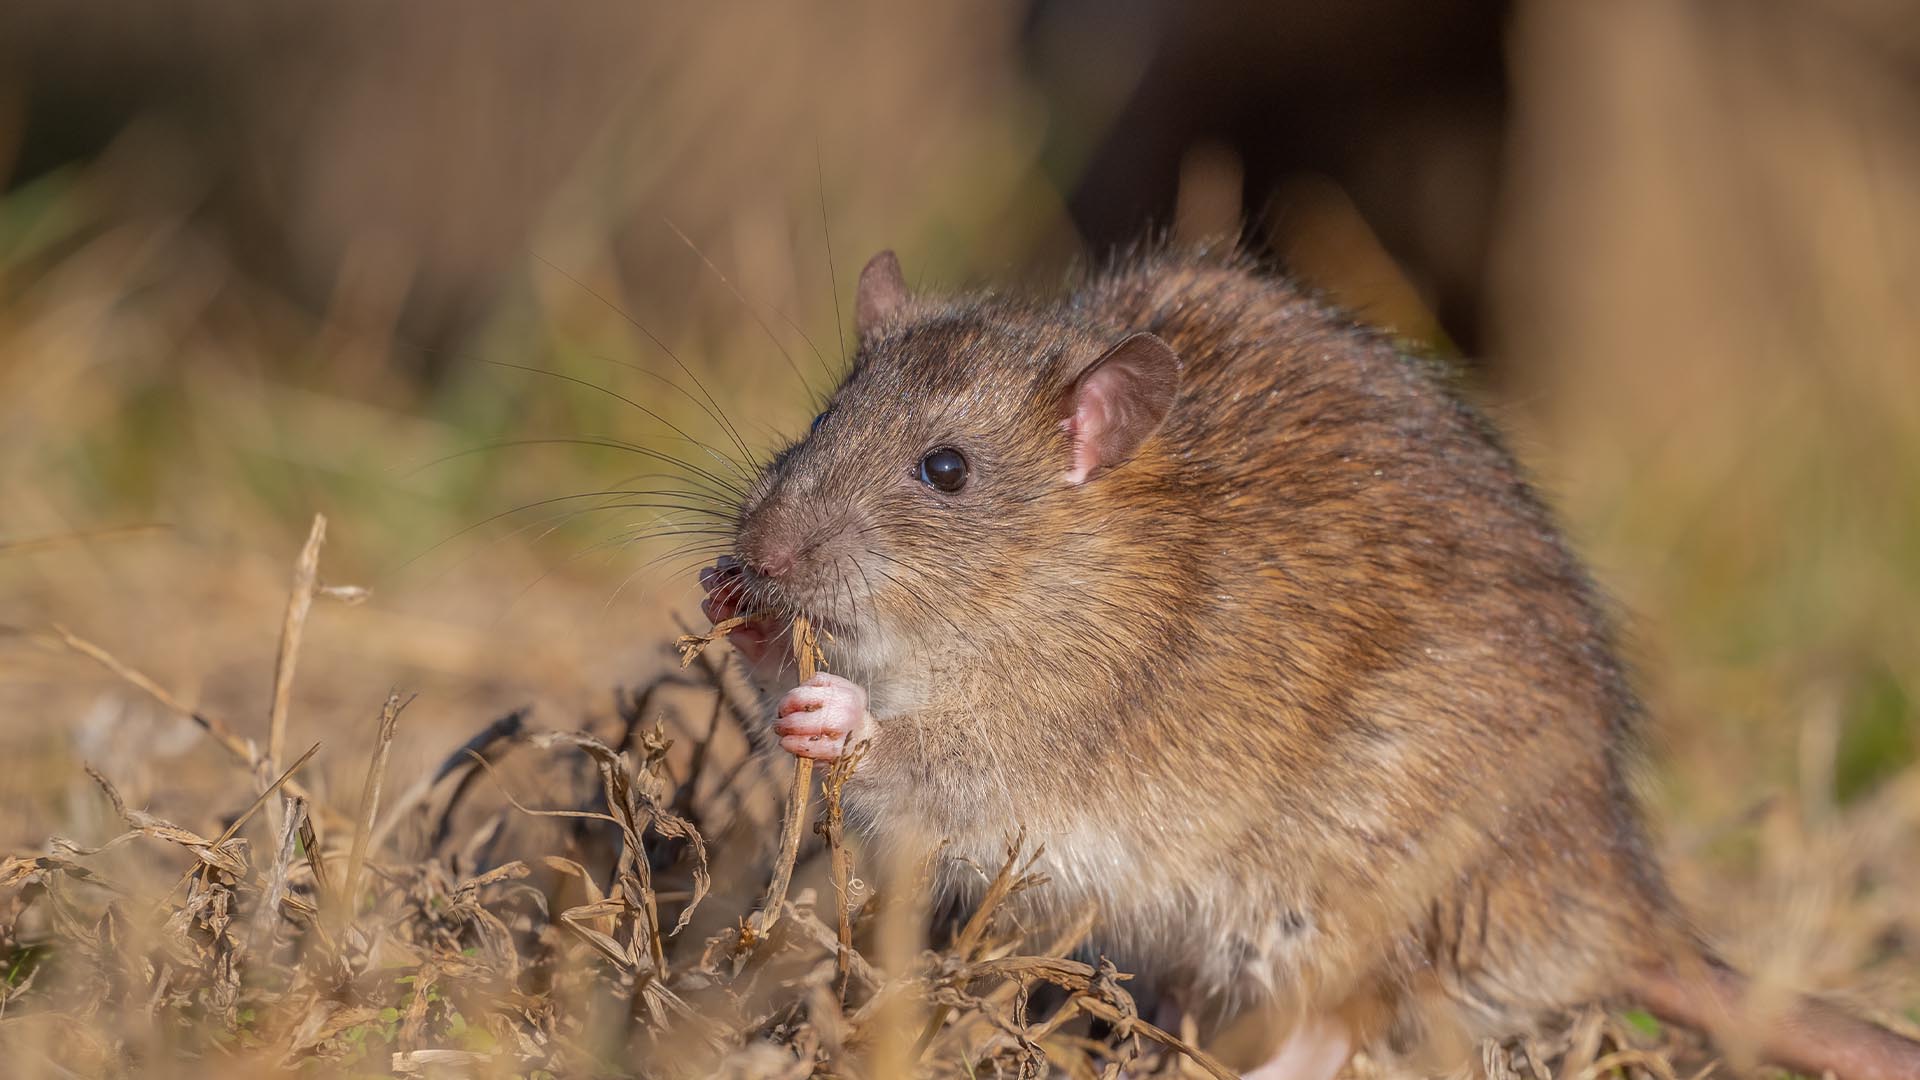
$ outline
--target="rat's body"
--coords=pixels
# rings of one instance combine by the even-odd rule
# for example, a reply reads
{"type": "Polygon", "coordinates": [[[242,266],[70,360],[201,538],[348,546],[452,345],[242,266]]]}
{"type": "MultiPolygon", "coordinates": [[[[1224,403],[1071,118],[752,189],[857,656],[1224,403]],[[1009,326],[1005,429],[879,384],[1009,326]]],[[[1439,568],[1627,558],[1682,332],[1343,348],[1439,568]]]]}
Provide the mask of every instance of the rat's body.
{"type": "Polygon", "coordinates": [[[1592,588],[1508,454],[1431,369],[1281,283],[1228,261],[1149,259],[1096,278],[1059,304],[909,298],[888,255],[861,278],[859,357],[811,435],[774,461],[743,508],[738,561],[708,579],[719,610],[807,611],[833,633],[828,676],[786,694],[778,727],[789,751],[830,758],[855,739],[871,742],[845,793],[850,820],[881,846],[949,843],[947,885],[965,891],[1023,827],[1052,883],[1024,894],[1034,916],[1066,919],[1093,904],[1096,948],[1202,1016],[1274,1009],[1300,1020],[1280,1070],[1307,1080],[1340,1064],[1351,1044],[1442,1027],[1469,1037],[1514,1033],[1545,1012],[1650,986],[1703,985],[1713,977],[1660,881],[1627,784],[1636,707],[1592,588]]]}

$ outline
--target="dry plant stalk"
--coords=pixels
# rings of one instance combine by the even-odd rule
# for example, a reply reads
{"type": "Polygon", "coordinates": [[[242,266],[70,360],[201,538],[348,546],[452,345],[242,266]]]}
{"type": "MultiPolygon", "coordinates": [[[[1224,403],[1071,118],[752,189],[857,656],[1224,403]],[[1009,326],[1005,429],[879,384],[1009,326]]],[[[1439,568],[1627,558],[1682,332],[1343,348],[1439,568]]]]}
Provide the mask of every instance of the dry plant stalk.
{"type": "Polygon", "coordinates": [[[750,613],[729,618],[713,624],[707,632],[699,634],[683,634],[676,639],[675,646],[680,654],[680,668],[685,669],[707,648],[716,642],[725,638],[728,634],[752,621],[766,617],[763,613],[750,613]]]}
{"type": "Polygon", "coordinates": [[[853,891],[852,856],[844,841],[843,789],[865,748],[864,742],[834,763],[823,786],[826,806],[825,820],[816,825],[816,831],[823,836],[829,847],[838,918],[836,964],[839,993],[843,1004],[848,994],[852,963],[855,955],[852,938],[853,891]]]}
{"type": "Polygon", "coordinates": [[[390,692],[383,706],[374,749],[355,821],[355,831],[342,887],[336,898],[338,904],[334,917],[343,924],[352,917],[358,883],[374,827],[381,792],[384,782],[390,749],[396,732],[399,714],[413,698],[402,699],[397,691],[390,692]]]}
{"type": "MultiPolygon", "coordinates": [[[[810,1072],[944,1080],[989,1075],[1232,1077],[1192,1036],[1146,1022],[1114,966],[1068,958],[1094,924],[1090,908],[1047,942],[1028,942],[1011,899],[1045,883],[1022,840],[1013,840],[980,900],[948,945],[916,945],[911,956],[885,970],[850,946],[845,906],[839,933],[811,904],[780,900],[781,932],[756,938],[732,927],[677,951],[663,941],[683,931],[709,885],[703,804],[691,796],[703,773],[668,770],[663,727],[618,750],[587,732],[537,734],[527,745],[583,752],[597,764],[605,809],[528,809],[502,787],[506,802],[532,815],[614,824],[622,833],[619,854],[580,859],[534,850],[485,870],[470,852],[495,834],[501,811],[475,830],[459,854],[433,829],[424,853],[406,857],[365,824],[415,799],[383,793],[385,757],[402,703],[389,698],[357,820],[363,840],[345,889],[339,862],[323,863],[314,822],[290,799],[264,863],[251,854],[240,832],[278,792],[256,794],[226,829],[197,834],[128,806],[101,776],[98,782],[131,831],[96,850],[56,841],[52,854],[0,858],[0,947],[11,915],[27,904],[44,912],[55,959],[44,976],[0,984],[11,1032],[44,1031],[64,1049],[141,1015],[166,1023],[184,1040],[180,1064],[232,1053],[236,1067],[355,1076],[376,1065],[405,1075],[444,1071],[629,1075],[627,1067],[606,1068],[608,1045],[582,1032],[627,1031],[617,1046],[638,1074],[678,1080],[721,1074],[759,1080],[810,1072]],[[81,861],[137,835],[187,848],[194,867],[151,917],[128,906],[139,897],[81,861]],[[527,879],[537,866],[577,881],[582,902],[560,911],[531,896],[527,879]],[[530,970],[560,971],[569,984],[527,995],[520,975],[530,970]],[[484,1047],[454,1023],[485,1025],[484,1047]],[[939,1012],[928,1042],[915,1045],[927,1015],[939,1012]],[[676,875],[656,893],[656,873],[676,875]]],[[[1676,1080],[1665,1048],[1636,1044],[1601,1012],[1591,1010],[1578,1030],[1549,1044],[1487,1042],[1481,1049],[1490,1080],[1676,1080]]],[[[482,731],[448,757],[489,776],[478,751],[519,730],[517,714],[482,731]]],[[[826,837],[833,844],[834,799],[853,754],[827,771],[826,837]]],[[[1411,1074],[1362,1060],[1351,1073],[1365,1080],[1402,1080],[1411,1074]]],[[[127,1053],[98,1038],[88,1057],[104,1063],[127,1053]]],[[[751,874],[766,869],[758,837],[738,833],[754,852],[751,874]]],[[[727,692],[712,667],[703,667],[715,692],[727,692]]],[[[741,736],[755,719],[740,711],[741,736]]]]}
{"type": "Polygon", "coordinates": [[[145,693],[166,708],[191,719],[238,759],[251,767],[258,764],[258,753],[252,745],[235,734],[225,723],[186,704],[147,675],[123,663],[105,649],[75,634],[65,626],[55,622],[51,628],[70,649],[95,661],[117,677],[145,693]]]}
{"type": "Polygon", "coordinates": [[[323,514],[315,514],[308,537],[296,563],[294,581],[283,620],[275,666],[268,730],[268,745],[265,763],[265,770],[271,773],[283,756],[292,685],[305,624],[313,602],[317,582],[320,550],[325,540],[327,522],[323,514]]]}
{"type": "MultiPolygon", "coordinates": [[[[193,721],[238,760],[259,774],[262,763],[259,753],[251,742],[236,735],[231,728],[218,718],[189,706],[150,677],[124,663],[103,648],[75,634],[63,625],[57,623],[51,628],[70,649],[93,660],[123,681],[142,691],[164,707],[193,721]]],[[[284,785],[289,793],[313,803],[312,794],[296,782],[289,780],[284,785]]]]}
{"type": "Polygon", "coordinates": [[[149,523],[70,532],[12,540],[0,541],[0,557],[28,554],[75,545],[126,538],[170,530],[173,526],[163,523],[149,523]]]}
{"type": "MultiPolygon", "coordinates": [[[[1019,856],[1025,842],[1025,833],[1023,829],[1009,844],[1007,857],[983,894],[979,904],[956,938],[951,951],[957,957],[968,960],[980,945],[996,911],[1002,902],[1015,892],[1026,877],[1026,872],[1043,852],[1043,848],[1035,851],[1024,868],[1019,865],[1019,856]]],[[[915,1045],[914,1060],[922,1059],[951,1014],[952,1008],[940,1004],[932,1012],[915,1045]]]]}
{"type": "MultiPolygon", "coordinates": [[[[813,760],[797,756],[789,790],[774,873],[762,908],[754,915],[748,928],[751,937],[743,937],[743,946],[764,937],[779,920],[796,862],[811,795],[813,760]]],[[[812,679],[824,662],[815,629],[807,615],[798,615],[790,623],[794,655],[801,683],[812,679]]],[[[681,668],[685,668],[709,646],[740,626],[764,617],[764,613],[750,613],[716,622],[706,633],[681,635],[675,642],[681,656],[681,668]]],[[[846,886],[851,864],[841,869],[846,856],[835,835],[833,839],[836,881],[841,893],[842,954],[850,948],[851,936],[850,917],[846,909],[846,886]]],[[[842,961],[841,982],[844,990],[847,971],[842,961]]],[[[837,803],[838,788],[831,794],[837,803]]]]}
{"type": "MultiPolygon", "coordinates": [[[[753,930],[763,937],[779,919],[796,861],[811,794],[813,760],[796,756],[774,874],[763,907],[755,917],[753,930]]],[[[792,621],[792,638],[795,658],[801,682],[813,679],[822,661],[816,633],[809,618],[802,614],[792,621]]]]}
{"type": "MultiPolygon", "coordinates": [[[[283,787],[290,787],[292,776],[318,753],[321,744],[315,743],[275,779],[268,783],[246,808],[236,817],[210,846],[214,850],[219,850],[237,835],[239,831],[270,798],[283,787]]],[[[99,773],[88,767],[87,771],[106,792],[122,816],[127,816],[127,809],[117,793],[99,773]]],[[[162,899],[163,903],[194,875],[202,872],[203,867],[196,865],[162,899]]]]}
{"type": "MultiPolygon", "coordinates": [[[[308,537],[296,562],[293,584],[284,616],[276,657],[268,726],[267,753],[257,767],[260,780],[264,782],[278,767],[284,756],[286,730],[293,681],[305,625],[312,606],[317,582],[320,551],[326,535],[326,517],[322,514],[315,514],[308,537]]],[[[280,806],[275,804],[269,807],[270,832],[276,836],[281,832],[280,806]]]]}

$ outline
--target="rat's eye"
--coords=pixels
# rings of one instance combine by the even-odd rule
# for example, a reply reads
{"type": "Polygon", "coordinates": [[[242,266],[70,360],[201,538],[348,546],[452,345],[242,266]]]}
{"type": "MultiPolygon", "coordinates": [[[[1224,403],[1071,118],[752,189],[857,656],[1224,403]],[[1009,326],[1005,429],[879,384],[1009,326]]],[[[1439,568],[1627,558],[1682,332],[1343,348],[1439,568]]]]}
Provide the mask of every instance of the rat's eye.
{"type": "Polygon", "coordinates": [[[826,418],[827,414],[823,412],[815,417],[811,423],[809,435],[817,433],[826,418]]]}
{"type": "Polygon", "coordinates": [[[940,491],[947,493],[956,493],[965,485],[969,469],[968,462],[959,451],[951,448],[938,448],[926,454],[921,460],[919,466],[919,477],[922,482],[940,491]]]}

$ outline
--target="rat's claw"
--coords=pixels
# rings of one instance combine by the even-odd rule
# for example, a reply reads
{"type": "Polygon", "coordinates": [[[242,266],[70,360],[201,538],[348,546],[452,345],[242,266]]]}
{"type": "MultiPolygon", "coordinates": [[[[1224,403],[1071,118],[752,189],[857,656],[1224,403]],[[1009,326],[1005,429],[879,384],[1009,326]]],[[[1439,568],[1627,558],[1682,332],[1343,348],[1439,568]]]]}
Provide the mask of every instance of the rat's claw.
{"type": "Polygon", "coordinates": [[[822,672],[791,690],[779,702],[775,726],[782,748],[795,756],[824,761],[836,761],[850,748],[871,737],[874,723],[867,709],[867,694],[861,686],[837,675],[822,672]]]}

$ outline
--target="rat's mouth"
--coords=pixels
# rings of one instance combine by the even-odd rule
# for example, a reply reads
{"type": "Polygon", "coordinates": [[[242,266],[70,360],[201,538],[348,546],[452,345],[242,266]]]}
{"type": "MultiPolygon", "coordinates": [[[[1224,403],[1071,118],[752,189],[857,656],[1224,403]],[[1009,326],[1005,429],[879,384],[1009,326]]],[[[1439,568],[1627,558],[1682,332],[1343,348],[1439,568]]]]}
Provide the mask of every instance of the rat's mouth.
{"type": "Polygon", "coordinates": [[[747,568],[736,559],[728,558],[701,572],[700,581],[707,594],[702,610],[715,625],[729,619],[743,618],[748,621],[734,632],[752,635],[769,644],[790,635],[792,621],[805,616],[816,632],[829,643],[850,641],[854,635],[853,620],[827,605],[825,610],[796,596],[790,586],[747,568]]]}

